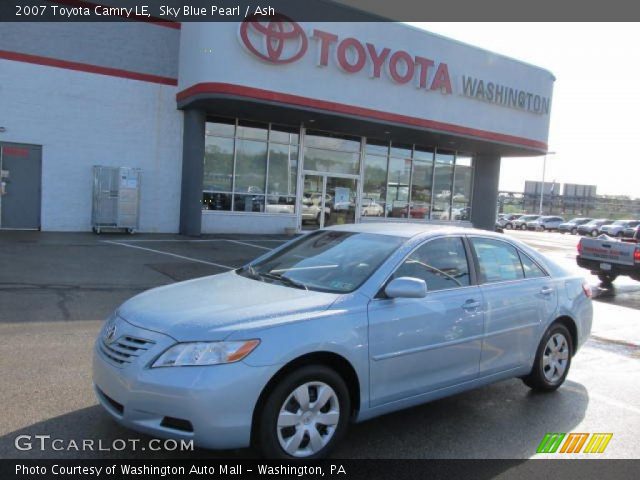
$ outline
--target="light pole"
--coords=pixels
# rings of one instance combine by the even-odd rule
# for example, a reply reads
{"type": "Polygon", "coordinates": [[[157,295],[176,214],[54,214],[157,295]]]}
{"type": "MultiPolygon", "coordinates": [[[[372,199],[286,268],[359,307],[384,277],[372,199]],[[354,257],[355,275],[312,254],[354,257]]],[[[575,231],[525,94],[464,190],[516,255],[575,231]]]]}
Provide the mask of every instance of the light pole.
{"type": "Polygon", "coordinates": [[[542,179],[541,191],[540,198],[539,211],[539,215],[543,215],[543,205],[544,189],[545,175],[546,165],[547,155],[553,155],[557,153],[554,151],[549,151],[545,153],[543,162],[542,179]]]}

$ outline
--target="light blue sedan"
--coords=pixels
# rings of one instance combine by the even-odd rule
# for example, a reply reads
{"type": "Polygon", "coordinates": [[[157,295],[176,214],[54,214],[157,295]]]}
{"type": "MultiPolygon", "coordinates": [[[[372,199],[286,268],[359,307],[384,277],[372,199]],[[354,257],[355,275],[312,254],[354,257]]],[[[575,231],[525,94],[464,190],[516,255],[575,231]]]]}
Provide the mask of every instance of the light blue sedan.
{"type": "Polygon", "coordinates": [[[591,292],[582,279],[571,274],[527,246],[506,236],[478,230],[402,223],[363,223],[320,230],[295,239],[238,270],[153,289],[128,300],[107,320],[95,344],[93,375],[96,395],[104,409],[122,425],[155,436],[190,440],[204,448],[221,449],[257,446],[265,456],[275,458],[321,458],[339,441],[351,421],[357,422],[512,377],[519,377],[534,390],[553,391],[565,381],[573,356],[590,334],[592,318],[591,292]]]}

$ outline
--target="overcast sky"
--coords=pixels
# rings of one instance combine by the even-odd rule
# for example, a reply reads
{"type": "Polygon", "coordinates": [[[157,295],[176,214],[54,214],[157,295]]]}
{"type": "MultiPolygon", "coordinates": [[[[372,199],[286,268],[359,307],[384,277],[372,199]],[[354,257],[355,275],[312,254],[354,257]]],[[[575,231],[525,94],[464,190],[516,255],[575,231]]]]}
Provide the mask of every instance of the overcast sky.
{"type": "MultiPolygon", "coordinates": [[[[567,183],[596,184],[598,194],[625,194],[640,198],[640,24],[617,23],[423,23],[412,24],[427,30],[546,68],[555,75],[548,150],[558,152],[547,157],[546,180],[567,183]]],[[[525,180],[542,180],[542,158],[509,158],[502,161],[500,185],[501,190],[523,191],[525,180]]]]}

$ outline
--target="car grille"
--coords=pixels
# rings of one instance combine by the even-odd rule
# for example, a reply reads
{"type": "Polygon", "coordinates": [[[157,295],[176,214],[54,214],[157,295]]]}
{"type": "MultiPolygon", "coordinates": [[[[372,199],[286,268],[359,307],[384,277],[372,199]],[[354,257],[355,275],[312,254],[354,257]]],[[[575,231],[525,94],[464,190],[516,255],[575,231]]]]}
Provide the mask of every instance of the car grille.
{"type": "Polygon", "coordinates": [[[113,363],[119,366],[123,366],[134,361],[138,357],[143,354],[153,346],[155,342],[151,340],[147,340],[125,335],[120,337],[115,341],[111,343],[106,343],[103,338],[100,341],[100,349],[103,355],[113,363]]]}

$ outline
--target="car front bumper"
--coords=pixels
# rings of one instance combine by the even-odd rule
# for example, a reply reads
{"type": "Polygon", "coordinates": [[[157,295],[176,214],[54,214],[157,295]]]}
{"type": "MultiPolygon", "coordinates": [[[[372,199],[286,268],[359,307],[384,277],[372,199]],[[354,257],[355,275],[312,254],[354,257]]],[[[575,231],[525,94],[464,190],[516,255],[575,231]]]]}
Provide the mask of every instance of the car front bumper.
{"type": "MultiPolygon", "coordinates": [[[[171,344],[176,343],[170,337],[139,329],[135,336],[146,338],[154,336],[153,352],[149,351],[124,366],[115,364],[105,353],[101,346],[102,338],[98,338],[95,344],[93,358],[93,380],[96,397],[104,409],[121,425],[155,437],[192,440],[196,446],[214,449],[244,448],[250,445],[253,413],[260,393],[277,370],[277,366],[255,367],[239,362],[223,365],[149,368],[150,363],[171,344]]],[[[137,329],[127,323],[129,329],[137,329]]]]}

